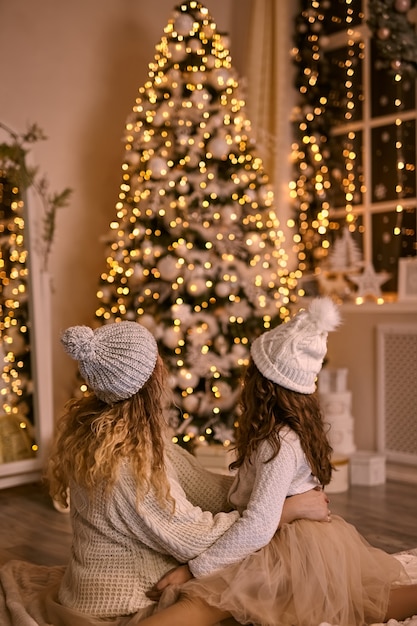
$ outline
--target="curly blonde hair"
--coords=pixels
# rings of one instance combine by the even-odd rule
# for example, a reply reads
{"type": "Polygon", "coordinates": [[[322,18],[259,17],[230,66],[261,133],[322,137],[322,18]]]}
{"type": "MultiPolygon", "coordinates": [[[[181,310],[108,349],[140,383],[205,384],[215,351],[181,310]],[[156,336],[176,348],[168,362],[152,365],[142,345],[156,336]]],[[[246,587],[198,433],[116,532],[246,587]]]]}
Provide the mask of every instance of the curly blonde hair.
{"type": "Polygon", "coordinates": [[[289,390],[270,381],[261,374],[251,358],[244,377],[240,402],[240,415],[236,442],[237,458],[231,465],[231,470],[240,467],[243,463],[257,448],[263,440],[268,439],[272,446],[273,452],[269,461],[276,457],[280,449],[280,429],[286,425],[298,434],[302,448],[313,473],[324,487],[330,482],[332,473],[331,456],[332,450],[327,437],[322,413],[316,393],[312,394],[304,394],[289,390]]]}
{"type": "Polygon", "coordinates": [[[94,490],[98,485],[105,485],[106,493],[110,493],[117,479],[120,465],[123,460],[128,460],[137,485],[137,503],[153,487],[161,504],[165,506],[174,505],[170,492],[164,461],[164,448],[167,435],[167,426],[164,414],[164,400],[168,399],[166,389],[167,374],[162,359],[158,356],[155,368],[151,376],[144,386],[134,396],[110,406],[99,399],[93,393],[70,401],[63,416],[58,423],[55,437],[45,474],[51,496],[62,506],[67,506],[67,491],[72,481],[90,491],[94,490]]]}

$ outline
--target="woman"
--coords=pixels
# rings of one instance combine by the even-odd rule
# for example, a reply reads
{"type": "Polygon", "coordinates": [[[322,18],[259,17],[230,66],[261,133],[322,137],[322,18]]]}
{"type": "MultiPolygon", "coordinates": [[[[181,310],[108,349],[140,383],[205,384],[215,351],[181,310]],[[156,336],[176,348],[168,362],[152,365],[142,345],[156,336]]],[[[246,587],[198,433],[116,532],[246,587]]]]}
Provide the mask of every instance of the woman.
{"type": "MultiPolygon", "coordinates": [[[[146,328],[134,322],[122,322],[105,325],[94,330],[85,326],[70,327],[61,337],[66,353],[78,361],[80,372],[90,389],[90,396],[72,400],[60,421],[48,469],[51,496],[63,505],[70,488],[73,537],[71,556],[56,595],[49,595],[46,604],[49,620],[56,626],[71,624],[126,624],[136,623],[154,611],[155,605],[146,594],[162,575],[178,564],[190,561],[210,547],[240,516],[226,505],[226,493],[232,478],[207,473],[183,450],[170,443],[164,413],[167,383],[166,371],[158,352],[156,341],[146,328]]],[[[313,490],[302,498],[289,500],[283,511],[283,522],[290,521],[301,515],[323,519],[327,513],[327,505],[323,496],[313,490]]]]}

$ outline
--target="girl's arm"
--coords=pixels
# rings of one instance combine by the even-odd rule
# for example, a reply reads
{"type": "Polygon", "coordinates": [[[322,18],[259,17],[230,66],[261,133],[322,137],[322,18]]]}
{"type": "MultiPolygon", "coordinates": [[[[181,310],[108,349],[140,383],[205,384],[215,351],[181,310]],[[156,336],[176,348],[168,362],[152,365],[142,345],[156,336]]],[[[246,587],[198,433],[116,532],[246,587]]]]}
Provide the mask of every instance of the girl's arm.
{"type": "MultiPolygon", "coordinates": [[[[234,479],[233,475],[216,474],[203,468],[196,458],[177,444],[167,444],[167,455],[175,469],[180,483],[191,503],[215,514],[221,511],[230,511],[231,507],[227,500],[227,495],[234,479]]],[[[309,491],[286,499],[283,506],[280,525],[302,518],[318,521],[325,521],[328,514],[327,504],[328,500],[321,491],[320,495],[314,491],[309,491]]]]}
{"type": "MultiPolygon", "coordinates": [[[[162,506],[152,489],[148,492],[136,509],[136,486],[134,478],[129,471],[121,472],[117,488],[111,501],[111,510],[108,511],[109,519],[122,535],[132,536],[152,549],[171,556],[181,563],[196,559],[200,554],[209,553],[210,547],[226,533],[233,524],[240,520],[238,511],[213,515],[210,511],[204,511],[190,502],[177,478],[175,470],[168,461],[167,465],[171,494],[175,502],[175,509],[169,506],[162,506]]],[[[281,512],[279,512],[273,529],[277,528],[281,512]]]]}
{"type": "Polygon", "coordinates": [[[279,453],[273,460],[266,462],[270,457],[272,448],[266,443],[260,446],[253,461],[256,472],[254,483],[248,503],[240,518],[233,525],[213,546],[188,563],[191,572],[197,578],[210,574],[242,559],[265,546],[271,539],[279,526],[284,504],[292,482],[298,471],[298,467],[303,461],[299,448],[283,438],[279,453]]]}

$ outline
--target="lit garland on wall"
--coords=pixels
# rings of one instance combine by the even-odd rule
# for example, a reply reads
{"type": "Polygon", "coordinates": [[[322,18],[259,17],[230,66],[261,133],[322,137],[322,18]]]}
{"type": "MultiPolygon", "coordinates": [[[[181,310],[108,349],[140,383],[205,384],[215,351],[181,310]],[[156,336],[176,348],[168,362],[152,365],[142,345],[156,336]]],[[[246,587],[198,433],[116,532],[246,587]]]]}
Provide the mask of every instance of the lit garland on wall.
{"type": "Polygon", "coordinates": [[[177,439],[183,442],[198,438],[229,442],[233,435],[240,374],[248,361],[250,340],[258,333],[288,317],[290,300],[295,299],[297,276],[288,272],[282,232],[274,208],[274,197],[260,158],[256,154],[250,126],[225,37],[219,33],[206,8],[194,0],[179,4],[169,22],[149,69],[148,81],[140,89],[135,105],[126,125],[126,153],[122,167],[123,179],[110,236],[106,270],[101,277],[97,318],[100,323],[133,318],[148,327],[156,335],[169,369],[177,407],[171,416],[177,439]]]}
{"type": "MultiPolygon", "coordinates": [[[[403,123],[400,117],[397,117],[395,122],[396,128],[396,140],[395,144],[397,157],[396,159],[397,177],[397,182],[396,189],[398,201],[396,208],[397,216],[397,221],[394,229],[394,233],[396,236],[400,236],[402,231],[402,221],[404,209],[404,204],[403,200],[404,196],[404,169],[406,166],[406,162],[403,151],[403,123]]],[[[402,104],[401,97],[396,98],[396,105],[400,111],[402,104]]],[[[402,78],[401,74],[396,74],[395,80],[401,81],[402,78]]]]}
{"type": "MultiPolygon", "coordinates": [[[[346,223],[348,227],[352,226],[355,219],[353,212],[353,203],[355,195],[356,186],[355,177],[355,167],[356,155],[354,147],[354,141],[356,137],[355,131],[350,130],[347,135],[347,140],[344,145],[343,150],[343,155],[345,167],[345,176],[343,184],[345,199],[346,223]]],[[[355,74],[355,48],[354,33],[350,27],[347,31],[348,38],[347,57],[344,62],[344,67],[345,75],[344,79],[345,95],[345,107],[344,116],[346,123],[351,122],[354,117],[355,101],[354,96],[355,74]]],[[[353,9],[346,3],[346,24],[348,27],[352,19],[353,9]]]]}
{"type": "Polygon", "coordinates": [[[324,16],[319,1],[304,2],[304,9],[297,18],[295,25],[295,46],[292,51],[294,60],[299,70],[296,79],[296,86],[300,94],[300,103],[294,111],[293,118],[295,133],[295,140],[292,146],[292,160],[297,173],[296,179],[290,183],[290,196],[296,210],[297,217],[294,240],[299,262],[299,268],[305,277],[314,274],[315,268],[327,254],[331,242],[326,235],[328,230],[331,192],[331,178],[329,170],[329,161],[330,157],[328,133],[331,127],[327,115],[328,108],[329,86],[326,78],[327,62],[323,54],[320,42],[324,16]]]}
{"type": "Polygon", "coordinates": [[[27,168],[25,160],[28,145],[45,138],[36,124],[31,126],[25,134],[19,136],[1,123],[0,128],[8,134],[8,141],[0,143],[0,347],[0,463],[10,462],[32,457],[38,448],[35,438],[34,423],[35,419],[31,340],[32,324],[29,297],[28,239],[25,220],[26,213],[25,192],[30,187],[34,187],[41,199],[45,210],[42,237],[38,243],[45,269],[52,242],[54,231],[56,209],[66,205],[70,192],[69,188],[58,194],[49,195],[46,177],[39,177],[37,168],[27,168]]]}
{"type": "Polygon", "coordinates": [[[356,46],[363,49],[363,44],[357,43],[354,31],[350,28],[354,15],[350,0],[346,0],[346,12],[344,20],[348,37],[347,56],[337,64],[343,71],[343,90],[339,83],[334,87],[331,77],[332,70],[328,56],[324,53],[322,45],[326,32],[326,20],[330,20],[331,4],[312,0],[304,3],[303,8],[295,23],[295,45],[292,56],[298,68],[296,86],[300,94],[300,103],[294,111],[293,119],[296,140],[292,147],[292,158],[297,175],[296,179],[290,183],[290,195],[296,210],[298,226],[294,239],[301,269],[305,279],[317,276],[317,270],[327,258],[334,237],[332,230],[339,227],[338,222],[330,219],[330,211],[341,206],[335,199],[340,189],[344,196],[344,219],[348,229],[354,229],[355,219],[353,207],[357,200],[357,188],[361,181],[356,181],[356,167],[355,130],[349,130],[341,145],[340,137],[329,135],[335,124],[335,116],[339,119],[343,111],[343,124],[349,124],[354,117],[355,101],[355,64],[356,46]],[[338,101],[334,101],[334,92],[340,92],[338,101]]]}

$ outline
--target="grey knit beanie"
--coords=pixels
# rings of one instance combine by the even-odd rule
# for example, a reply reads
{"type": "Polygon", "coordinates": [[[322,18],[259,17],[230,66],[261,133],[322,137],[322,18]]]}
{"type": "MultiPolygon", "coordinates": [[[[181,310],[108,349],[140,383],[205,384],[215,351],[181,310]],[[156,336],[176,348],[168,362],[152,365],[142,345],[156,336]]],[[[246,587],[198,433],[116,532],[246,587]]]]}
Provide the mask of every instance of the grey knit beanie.
{"type": "Polygon", "coordinates": [[[100,399],[109,404],[129,398],[138,392],[152,375],[158,355],[158,350],[156,341],[152,334],[143,326],[135,322],[124,321],[104,325],[95,329],[85,326],[76,326],[68,328],[62,335],[61,340],[65,350],[72,358],[78,361],[79,370],[88,385],[100,399]]]}
{"type": "Polygon", "coordinates": [[[287,389],[306,394],[312,394],[316,388],[316,379],[321,369],[323,361],[327,351],[327,338],[328,332],[333,330],[340,324],[340,315],[337,305],[328,297],[313,299],[308,310],[300,310],[290,321],[264,333],[253,342],[251,349],[251,354],[256,366],[265,377],[287,389]]]}

